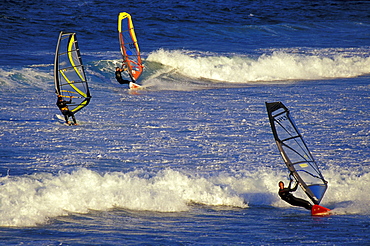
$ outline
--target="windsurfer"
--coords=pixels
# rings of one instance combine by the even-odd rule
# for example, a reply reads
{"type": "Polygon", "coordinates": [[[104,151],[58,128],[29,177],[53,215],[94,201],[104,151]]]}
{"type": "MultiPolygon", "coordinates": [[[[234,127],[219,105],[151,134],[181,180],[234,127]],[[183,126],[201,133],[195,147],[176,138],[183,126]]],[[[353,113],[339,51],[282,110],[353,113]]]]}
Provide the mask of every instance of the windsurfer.
{"type": "Polygon", "coordinates": [[[281,199],[294,206],[300,206],[305,208],[309,210],[311,210],[312,206],[309,202],[303,199],[297,198],[295,197],[290,193],[296,191],[298,186],[298,181],[293,189],[291,186],[293,180],[291,179],[287,188],[284,188],[284,184],[281,180],[279,183],[279,191],[278,193],[281,198],[281,199]]]}
{"type": "Polygon", "coordinates": [[[68,122],[69,117],[72,117],[74,124],[75,125],[77,125],[77,123],[73,112],[69,110],[68,106],[66,105],[72,103],[72,98],[71,96],[69,101],[64,101],[62,95],[58,95],[57,103],[56,104],[64,116],[65,120],[66,120],[66,124],[70,124],[69,120],[68,122]]]}
{"type": "Polygon", "coordinates": [[[121,84],[129,84],[131,81],[123,79],[122,76],[121,72],[125,70],[124,69],[117,67],[116,68],[115,76],[117,81],[121,84]]]}

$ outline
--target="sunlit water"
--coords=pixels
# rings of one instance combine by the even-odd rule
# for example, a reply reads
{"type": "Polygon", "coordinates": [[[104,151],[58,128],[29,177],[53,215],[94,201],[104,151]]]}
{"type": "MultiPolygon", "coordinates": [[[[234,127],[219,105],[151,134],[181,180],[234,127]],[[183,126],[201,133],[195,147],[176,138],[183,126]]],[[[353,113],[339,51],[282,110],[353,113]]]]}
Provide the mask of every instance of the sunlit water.
{"type": "MultiPolygon", "coordinates": [[[[273,245],[278,244],[365,245],[370,242],[369,175],[369,95],[370,63],[368,42],[370,21],[366,11],[369,4],[359,1],[346,9],[341,1],[329,1],[315,5],[306,5],[303,11],[301,2],[271,3],[206,2],[176,4],[172,3],[146,2],[117,7],[115,3],[65,1],[61,5],[51,2],[41,6],[32,2],[20,7],[7,2],[1,13],[2,28],[8,30],[1,42],[0,87],[1,108],[0,115],[0,244],[46,245],[157,244],[169,245],[234,244],[273,245]],[[275,145],[264,106],[265,102],[282,101],[290,111],[330,186],[321,204],[333,210],[334,216],[319,218],[311,217],[308,211],[290,206],[279,199],[277,182],[288,179],[287,171],[275,145]],[[79,125],[71,127],[62,124],[55,116],[58,112],[53,84],[53,57],[59,30],[76,31],[93,96],[90,104],[76,115],[79,125]],[[145,91],[131,92],[115,81],[113,72],[120,59],[116,29],[116,18],[119,11],[131,12],[146,66],[140,83],[147,87],[145,91]],[[25,32],[17,32],[21,23],[25,32]],[[27,6],[29,11],[18,18],[27,6]],[[326,22],[321,21],[325,12],[326,22]]],[[[297,196],[305,198],[304,192],[298,191],[297,196]]]]}

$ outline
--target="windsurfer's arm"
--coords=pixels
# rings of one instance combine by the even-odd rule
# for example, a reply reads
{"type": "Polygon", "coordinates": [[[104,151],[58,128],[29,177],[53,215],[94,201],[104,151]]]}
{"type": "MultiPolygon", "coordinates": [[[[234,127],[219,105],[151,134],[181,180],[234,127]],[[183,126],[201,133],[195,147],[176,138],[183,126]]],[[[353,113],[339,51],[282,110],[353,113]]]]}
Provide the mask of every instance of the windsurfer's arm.
{"type": "Polygon", "coordinates": [[[122,64],[121,69],[120,67],[120,72],[126,71],[126,72],[129,76],[131,80],[132,81],[126,80],[129,82],[127,83],[132,82],[136,83],[136,80],[135,79],[128,70],[127,66],[125,65],[127,64],[122,64]]]}
{"type": "Polygon", "coordinates": [[[127,68],[126,64],[123,63],[120,70],[122,71],[120,72],[125,71],[127,70],[127,68]]]}
{"type": "Polygon", "coordinates": [[[290,172],[290,176],[289,174],[290,180],[289,187],[290,191],[296,191],[298,187],[298,183],[296,180],[296,183],[294,187],[295,188],[291,188],[291,184],[292,184],[294,178],[293,173],[294,172],[290,172]]]}
{"type": "MultiPolygon", "coordinates": [[[[296,191],[298,187],[298,183],[297,181],[295,187],[290,190],[292,191],[296,191]]],[[[292,183],[292,180],[291,181],[292,183]]]]}
{"type": "Polygon", "coordinates": [[[290,179],[289,186],[288,184],[288,189],[291,190],[291,186],[293,179],[290,179]]]}

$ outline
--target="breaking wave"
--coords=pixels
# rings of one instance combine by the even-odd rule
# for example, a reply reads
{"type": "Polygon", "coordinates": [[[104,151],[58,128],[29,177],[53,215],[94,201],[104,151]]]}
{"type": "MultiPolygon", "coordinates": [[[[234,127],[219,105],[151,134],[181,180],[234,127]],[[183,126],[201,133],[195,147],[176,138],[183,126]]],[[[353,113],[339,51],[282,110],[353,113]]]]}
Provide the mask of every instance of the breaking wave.
{"type": "Polygon", "coordinates": [[[370,73],[370,57],[366,57],[358,52],[344,52],[341,50],[306,51],[288,50],[278,50],[265,53],[257,57],[252,57],[245,55],[232,54],[222,55],[211,53],[204,53],[182,50],[172,50],[172,51],[160,49],[149,54],[146,61],[160,63],[166,68],[166,72],[170,69],[187,77],[198,79],[205,79],[223,82],[237,83],[266,82],[293,80],[315,80],[337,78],[347,78],[359,76],[370,73]]]}

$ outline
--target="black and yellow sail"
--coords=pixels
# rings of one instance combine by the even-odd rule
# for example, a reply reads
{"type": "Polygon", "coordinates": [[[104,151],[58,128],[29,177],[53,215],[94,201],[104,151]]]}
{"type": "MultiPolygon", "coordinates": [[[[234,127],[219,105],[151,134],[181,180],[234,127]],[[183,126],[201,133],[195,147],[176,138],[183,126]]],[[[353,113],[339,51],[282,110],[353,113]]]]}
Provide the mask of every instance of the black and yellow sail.
{"type": "Polygon", "coordinates": [[[76,33],[60,32],[55,53],[54,70],[54,81],[56,94],[61,96],[67,100],[72,99],[72,103],[68,104],[69,110],[75,113],[89,104],[91,97],[83,65],[77,40],[76,33]]]}

